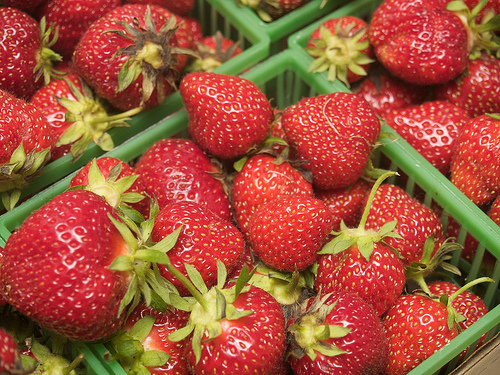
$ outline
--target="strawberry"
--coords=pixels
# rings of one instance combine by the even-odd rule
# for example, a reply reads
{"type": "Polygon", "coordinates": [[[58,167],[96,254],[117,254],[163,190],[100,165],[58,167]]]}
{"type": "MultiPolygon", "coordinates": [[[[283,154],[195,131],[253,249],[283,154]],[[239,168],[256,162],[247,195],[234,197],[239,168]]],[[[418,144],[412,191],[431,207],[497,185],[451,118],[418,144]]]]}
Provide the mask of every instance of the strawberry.
{"type": "Polygon", "coordinates": [[[340,230],[341,221],[343,221],[346,226],[351,227],[358,225],[361,218],[365,200],[371,188],[372,183],[362,178],[345,188],[341,188],[328,190],[320,190],[316,192],[315,197],[324,202],[326,206],[332,214],[333,224],[332,230],[336,231],[340,230]]]}
{"type": "Polygon", "coordinates": [[[467,15],[462,14],[465,10],[456,13],[446,8],[446,2],[442,3],[431,0],[418,1],[394,0],[386,0],[376,8],[369,24],[369,38],[378,59],[392,74],[408,82],[418,84],[437,84],[446,82],[455,78],[466,69],[470,56],[485,46],[477,40],[475,35],[481,36],[482,30],[475,30],[473,26],[467,24],[467,15]]]}
{"type": "Polygon", "coordinates": [[[188,130],[193,139],[199,146],[210,154],[223,159],[230,159],[242,156],[251,148],[257,146],[266,139],[273,120],[273,111],[269,102],[265,95],[253,82],[240,77],[211,72],[194,72],[186,75],[180,83],[180,93],[184,101],[187,112],[189,116],[188,130]]]}
{"type": "Polygon", "coordinates": [[[53,42],[52,37],[53,27],[45,28],[45,22],[40,24],[32,17],[23,11],[15,8],[5,7],[0,7],[0,40],[2,40],[2,52],[0,56],[0,89],[10,92],[16,97],[28,100],[39,87],[50,80],[52,61],[62,60],[60,56],[53,52],[50,47],[53,42]]]}
{"type": "Polygon", "coordinates": [[[285,160],[265,154],[257,154],[247,159],[244,164],[235,175],[233,181],[231,195],[236,220],[242,233],[248,237],[249,226],[249,222],[253,214],[264,204],[277,198],[284,196],[298,196],[313,197],[312,185],[303,177],[301,173],[285,160]]]}
{"type": "Polygon", "coordinates": [[[373,51],[366,32],[367,26],[366,22],[362,19],[354,16],[344,16],[342,17],[329,19],[323,22],[312,32],[307,41],[306,52],[315,58],[314,62],[309,66],[309,71],[320,73],[324,71],[328,71],[328,80],[333,81],[337,78],[348,87],[354,82],[361,80],[367,73],[373,60],[373,51]]]}
{"type": "Polygon", "coordinates": [[[243,52],[237,41],[236,43],[231,39],[224,37],[220,31],[218,31],[213,35],[204,37],[196,41],[194,50],[199,55],[184,69],[188,72],[201,71],[210,72],[217,68],[225,62],[243,52]]]}
{"type": "Polygon", "coordinates": [[[188,39],[179,37],[179,31],[183,29],[181,17],[175,15],[164,8],[153,5],[127,4],[112,10],[91,25],[86,31],[77,45],[73,57],[74,70],[95,90],[97,95],[109,101],[112,105],[121,110],[127,110],[138,107],[149,109],[163,102],[164,98],[175,90],[177,77],[182,67],[182,63],[178,62],[177,56],[192,53],[187,49],[192,47],[188,39]]]}
{"type": "Polygon", "coordinates": [[[204,205],[217,215],[226,220],[231,221],[232,217],[231,206],[224,182],[220,178],[222,174],[217,164],[210,159],[192,140],[173,138],[158,140],[146,150],[135,166],[135,170],[145,183],[145,194],[157,199],[160,209],[171,203],[178,201],[190,201],[204,205]]]}
{"type": "Polygon", "coordinates": [[[388,223],[378,230],[369,229],[369,215],[373,198],[380,188],[382,181],[395,172],[385,172],[374,184],[369,194],[358,228],[349,228],[342,224],[340,232],[334,232],[335,237],[321,249],[317,261],[317,273],[314,282],[314,287],[317,292],[323,294],[350,291],[355,292],[367,302],[372,305],[379,316],[383,315],[401,294],[405,283],[405,269],[402,262],[393,250],[384,242],[392,237],[398,237],[393,231],[397,224],[396,220],[388,223]]]}
{"type": "Polygon", "coordinates": [[[381,322],[373,308],[361,298],[354,293],[334,293],[321,298],[318,296],[314,299],[307,300],[301,304],[300,308],[288,324],[288,331],[291,335],[293,340],[288,359],[295,374],[299,375],[342,374],[378,374],[383,372],[387,364],[388,354],[388,342],[385,336],[381,322]]]}
{"type": "Polygon", "coordinates": [[[385,119],[386,123],[391,127],[414,148],[428,161],[442,173],[446,176],[449,172],[453,150],[457,139],[462,130],[468,122],[471,119],[465,110],[454,104],[442,101],[428,101],[419,105],[392,111],[386,114],[385,119]]]}
{"type": "Polygon", "coordinates": [[[55,160],[69,153],[77,160],[85,152],[92,141],[104,151],[109,151],[114,147],[114,143],[107,131],[114,127],[127,126],[126,120],[132,115],[138,113],[141,109],[134,109],[127,112],[114,115],[108,115],[110,109],[106,102],[100,98],[95,96],[91,89],[86,85],[74,71],[69,69],[63,79],[54,80],[38,89],[31,98],[29,103],[37,107],[45,116],[48,120],[57,143],[52,152],[51,160],[55,160]]]}
{"type": "Polygon", "coordinates": [[[118,230],[108,216],[116,215],[115,210],[100,197],[90,191],[79,190],[59,194],[28,217],[18,229],[8,238],[1,261],[2,272],[0,278],[8,302],[21,312],[46,328],[70,339],[85,341],[101,339],[109,336],[121,326],[125,314],[118,314],[121,301],[127,291],[128,277],[126,273],[115,271],[108,268],[116,256],[127,252],[127,244],[118,230]]]}
{"type": "Polygon", "coordinates": [[[53,133],[45,116],[34,106],[21,99],[17,98],[6,91],[0,90],[0,149],[0,164],[1,168],[0,179],[0,191],[2,195],[2,203],[6,209],[12,209],[19,199],[21,190],[27,185],[50,158],[51,150],[54,145],[53,133]]]}
{"type": "Polygon", "coordinates": [[[477,117],[484,114],[500,112],[500,60],[483,52],[480,57],[474,59],[469,62],[465,71],[455,79],[435,87],[434,92],[435,98],[439,100],[445,100],[452,103],[466,111],[470,117],[477,117]]]}
{"type": "Polygon", "coordinates": [[[194,6],[195,0],[124,0],[124,3],[135,4],[141,4],[145,5],[150,4],[158,5],[167,9],[173,13],[183,16],[186,16],[192,10],[194,6]]]}
{"type": "Polygon", "coordinates": [[[336,92],[329,94],[321,95],[302,99],[284,109],[281,119],[288,142],[296,154],[298,159],[304,162],[303,168],[311,172],[313,177],[313,185],[318,189],[331,189],[344,187],[354,182],[363,175],[368,163],[371,151],[380,134],[380,122],[375,113],[366,100],[355,94],[342,92],[336,92]]]}
{"type": "Polygon", "coordinates": [[[410,84],[399,79],[393,76],[384,69],[382,69],[378,63],[375,67],[372,66],[367,76],[351,88],[353,92],[361,96],[368,101],[370,105],[381,118],[385,118],[385,115],[392,110],[400,109],[416,105],[423,103],[426,97],[428,86],[423,86],[410,84]]]}
{"type": "Polygon", "coordinates": [[[332,215],[323,202],[312,197],[302,196],[290,196],[286,195],[264,203],[251,217],[249,224],[249,240],[254,252],[263,263],[273,269],[284,272],[303,271],[316,261],[317,253],[325,242],[328,235],[332,229],[332,215]]]}
{"type": "Polygon", "coordinates": [[[0,374],[20,374],[25,373],[22,363],[21,358],[21,354],[13,337],[7,332],[4,329],[0,328],[0,374]]]}
{"type": "Polygon", "coordinates": [[[15,8],[18,9],[25,11],[30,12],[34,10],[40,5],[46,1],[47,0],[2,0],[2,6],[15,8]]]}
{"type": "Polygon", "coordinates": [[[310,0],[236,0],[238,5],[248,7],[254,10],[261,19],[266,22],[270,22],[279,18],[280,18],[298,8],[310,0]]]}
{"type": "Polygon", "coordinates": [[[477,205],[484,205],[492,202],[500,193],[500,165],[496,162],[500,160],[500,156],[498,150],[499,130],[500,118],[496,115],[481,115],[470,120],[461,133],[456,141],[456,145],[451,164],[451,174],[450,178],[451,182],[473,202],[477,205]]]}
{"type": "Polygon", "coordinates": [[[86,30],[92,23],[113,9],[122,5],[122,0],[47,0],[36,10],[36,17],[38,20],[45,19],[48,26],[55,24],[58,28],[58,37],[52,48],[56,52],[63,56],[66,59],[71,59],[75,47],[86,30]]]}
{"type": "MultiPolygon", "coordinates": [[[[201,274],[205,283],[209,288],[217,282],[217,260],[221,261],[228,272],[232,271],[242,254],[245,246],[243,236],[235,226],[229,221],[222,219],[207,208],[194,202],[180,201],[171,204],[161,209],[156,219],[152,233],[152,241],[158,242],[180,228],[180,232],[177,242],[168,254],[171,264],[187,276],[186,265],[191,265],[201,274]]],[[[178,279],[162,266],[159,266],[160,273],[176,287],[181,295],[188,295],[189,293],[178,279]]]]}
{"type": "Polygon", "coordinates": [[[168,335],[186,325],[189,316],[187,312],[176,309],[169,310],[165,312],[159,312],[141,303],[131,313],[122,328],[122,332],[110,341],[117,352],[108,359],[119,360],[121,365],[127,373],[140,371],[157,375],[166,374],[188,375],[187,363],[184,356],[185,341],[172,342],[167,339],[168,335]],[[133,342],[135,351],[130,351],[133,342]]]}

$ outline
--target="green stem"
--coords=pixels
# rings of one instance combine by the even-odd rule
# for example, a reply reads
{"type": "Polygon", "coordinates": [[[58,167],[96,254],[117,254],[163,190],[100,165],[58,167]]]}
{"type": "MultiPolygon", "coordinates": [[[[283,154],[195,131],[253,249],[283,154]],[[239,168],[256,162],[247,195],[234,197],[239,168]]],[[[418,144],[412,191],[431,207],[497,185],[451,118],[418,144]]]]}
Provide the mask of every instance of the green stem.
{"type": "Polygon", "coordinates": [[[484,282],[494,282],[494,280],[488,277],[483,277],[476,279],[466,284],[459,289],[457,291],[450,295],[449,299],[450,303],[459,295],[466,290],[467,290],[473,286],[484,282]]]}
{"type": "Polygon", "coordinates": [[[111,122],[116,120],[120,120],[137,114],[143,111],[144,107],[140,106],[133,109],[114,115],[110,116],[106,116],[102,118],[94,118],[88,122],[92,125],[101,123],[106,122],[111,122]]]}

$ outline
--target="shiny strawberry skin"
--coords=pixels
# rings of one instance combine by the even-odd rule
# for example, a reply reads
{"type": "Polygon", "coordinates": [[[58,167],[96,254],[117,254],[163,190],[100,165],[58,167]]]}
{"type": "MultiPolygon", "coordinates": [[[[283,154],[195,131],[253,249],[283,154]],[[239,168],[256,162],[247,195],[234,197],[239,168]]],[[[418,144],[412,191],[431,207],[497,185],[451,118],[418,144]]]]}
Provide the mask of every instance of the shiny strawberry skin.
{"type": "Polygon", "coordinates": [[[457,138],[470,119],[466,111],[457,105],[443,101],[428,101],[422,104],[390,112],[384,117],[387,123],[428,161],[436,168],[445,175],[449,173],[452,155],[457,138]]]}
{"type": "Polygon", "coordinates": [[[304,196],[282,196],[264,204],[254,213],[250,220],[249,227],[249,240],[253,250],[257,257],[268,266],[274,269],[285,272],[302,271],[313,264],[317,258],[317,253],[321,248],[332,229],[332,215],[321,200],[304,196]]]}
{"type": "Polygon", "coordinates": [[[402,295],[389,310],[383,319],[383,323],[388,336],[390,349],[389,358],[389,364],[387,368],[387,374],[392,375],[406,374],[457,336],[457,332],[454,328],[449,329],[447,324],[448,314],[447,308],[438,301],[434,301],[427,297],[416,294],[411,295],[402,295]]]}
{"type": "Polygon", "coordinates": [[[142,176],[145,186],[145,191],[149,196],[157,198],[160,209],[173,202],[186,200],[202,204],[224,219],[232,221],[232,213],[228,195],[222,182],[212,175],[220,174],[220,170],[202,150],[191,140],[186,139],[168,138],[156,142],[143,154],[135,166],[135,171],[142,176]]]}
{"type": "Polygon", "coordinates": [[[500,60],[493,56],[484,53],[478,58],[474,59],[469,62],[466,70],[459,76],[456,79],[435,87],[434,92],[435,98],[439,100],[445,100],[465,110],[471,118],[476,117],[484,114],[500,112],[500,60]]]}
{"type": "MultiPolygon", "coordinates": [[[[231,222],[222,219],[205,207],[193,202],[175,202],[163,208],[157,216],[152,234],[152,241],[158,242],[177,229],[182,226],[181,232],[175,245],[168,253],[172,265],[186,275],[185,264],[191,264],[200,272],[206,285],[211,288],[217,281],[217,260],[222,261],[229,273],[233,270],[242,255],[245,245],[242,234],[231,222]]],[[[178,279],[174,276],[163,266],[159,265],[160,273],[168,280],[173,283],[182,295],[189,295],[188,291],[178,279]]]]}
{"type": "Polygon", "coordinates": [[[46,0],[41,6],[37,8],[36,17],[40,21],[44,16],[48,26],[56,24],[59,29],[58,39],[52,47],[53,50],[59,53],[66,59],[70,59],[74,51],[77,44],[86,30],[92,23],[100,18],[113,9],[122,5],[121,0],[46,0]]]}
{"type": "Polygon", "coordinates": [[[259,288],[252,286],[247,292],[240,293],[233,304],[237,311],[251,310],[252,314],[234,320],[224,319],[221,323],[222,331],[220,335],[210,340],[202,340],[201,357],[200,361],[196,364],[194,352],[190,343],[186,346],[186,356],[191,374],[245,375],[256,374],[268,375],[276,374],[276,369],[283,366],[285,350],[285,318],[281,307],[270,294],[259,288]]]}
{"type": "Polygon", "coordinates": [[[494,118],[487,115],[482,115],[471,119],[463,130],[458,139],[456,145],[455,152],[452,158],[451,169],[451,182],[473,202],[477,205],[482,205],[490,203],[500,194],[500,156],[499,152],[500,126],[500,120],[494,118]]]}
{"type": "Polygon", "coordinates": [[[231,192],[233,205],[236,219],[240,229],[246,237],[248,234],[249,222],[253,214],[265,203],[282,196],[297,196],[301,195],[312,197],[313,195],[312,185],[305,179],[297,169],[293,168],[291,164],[285,161],[281,163],[275,163],[276,158],[270,155],[263,154],[259,154],[249,158],[239,172],[237,172],[234,178],[231,192]]]}
{"type": "Polygon", "coordinates": [[[184,101],[189,118],[188,131],[195,142],[210,154],[223,159],[230,159],[243,156],[252,147],[259,145],[267,136],[273,120],[273,113],[270,103],[262,91],[252,82],[244,78],[212,72],[194,72],[186,75],[180,85],[180,93],[184,101]]]}
{"type": "Polygon", "coordinates": [[[41,39],[40,26],[36,20],[25,12],[15,8],[5,7],[0,7],[0,40],[2,40],[2,53],[0,56],[0,75],[2,79],[0,82],[0,89],[5,90],[17,97],[28,101],[32,94],[43,84],[43,77],[37,77],[36,68],[41,50],[41,39]]]}
{"type": "Polygon", "coordinates": [[[366,100],[353,93],[336,92],[329,94],[316,96],[302,99],[295,104],[288,106],[282,114],[281,119],[285,133],[291,147],[296,153],[298,159],[304,162],[303,168],[310,171],[313,177],[313,187],[320,189],[333,189],[347,186],[357,180],[364,172],[373,146],[380,134],[380,122],[375,113],[366,100]]]}
{"type": "Polygon", "coordinates": [[[443,83],[456,77],[463,72],[468,63],[469,45],[467,30],[459,17],[432,0],[385,0],[375,11],[369,23],[369,38],[378,59],[388,71],[407,82],[418,84],[434,84],[443,83]]]}
{"type": "Polygon", "coordinates": [[[8,238],[1,260],[0,284],[4,285],[7,301],[18,310],[48,329],[72,340],[89,341],[107,338],[119,328],[123,321],[124,315],[118,315],[118,308],[128,286],[128,274],[110,270],[108,267],[116,256],[127,254],[127,244],[107,215],[117,216],[115,212],[103,199],[92,192],[78,190],[63,193],[55,197],[29,216],[17,230],[8,238]]]}
{"type": "Polygon", "coordinates": [[[6,331],[0,327],[0,374],[22,374],[24,370],[22,365],[21,358],[21,354],[18,349],[17,344],[13,337],[6,331]]]}
{"type": "Polygon", "coordinates": [[[182,16],[186,16],[194,7],[195,0],[124,0],[124,3],[135,4],[144,4],[142,5],[152,4],[160,6],[165,8],[174,13],[182,16]]]}

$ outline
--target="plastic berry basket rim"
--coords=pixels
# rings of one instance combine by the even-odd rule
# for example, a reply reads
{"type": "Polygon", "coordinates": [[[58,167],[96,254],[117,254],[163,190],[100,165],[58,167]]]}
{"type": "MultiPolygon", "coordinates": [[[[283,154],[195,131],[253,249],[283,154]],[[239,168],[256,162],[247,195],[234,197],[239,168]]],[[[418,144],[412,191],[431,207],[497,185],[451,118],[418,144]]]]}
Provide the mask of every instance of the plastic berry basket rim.
{"type": "MultiPolygon", "coordinates": [[[[202,22],[217,21],[213,11],[220,13],[224,19],[224,25],[209,25],[214,34],[217,29],[222,29],[223,34],[230,32],[229,27],[234,27],[242,37],[248,40],[251,44],[240,53],[214,70],[219,73],[237,75],[268,57],[270,52],[270,44],[269,37],[260,29],[254,28],[239,17],[230,14],[226,15],[226,9],[216,0],[197,0],[196,5],[211,7],[212,12],[194,10],[206,17],[210,17],[202,22]]],[[[73,161],[70,154],[48,163],[42,168],[40,176],[36,177],[30,184],[23,189],[21,198],[24,198],[35,194],[53,184],[67,175],[84,166],[89,161],[106,153],[92,142],[80,159],[73,161]]],[[[133,116],[128,122],[129,127],[113,128],[109,132],[116,146],[118,146],[134,135],[144,130],[179,110],[184,106],[180,93],[176,92],[166,98],[164,102],[156,107],[133,116]]],[[[22,205],[21,201],[17,206],[22,205]]]]}
{"type": "MultiPolygon", "coordinates": [[[[446,178],[401,138],[397,136],[396,140],[390,140],[379,148],[386,155],[417,184],[424,189],[429,197],[438,203],[451,215],[486,248],[496,259],[493,275],[495,282],[487,286],[487,292],[492,298],[498,294],[498,281],[500,277],[500,227],[496,226],[483,212],[468,199],[446,178]]],[[[450,365],[465,348],[475,345],[481,336],[488,332],[488,336],[492,336],[497,332],[500,321],[500,305],[495,305],[488,313],[446,345],[431,356],[410,372],[411,375],[435,373],[450,365]]],[[[241,75],[259,85],[289,70],[296,74],[320,95],[332,92],[332,83],[312,79],[312,75],[303,64],[297,62],[295,52],[289,49],[273,56],[241,75]]],[[[187,122],[187,114],[185,110],[180,110],[168,118],[161,121],[106,154],[127,161],[136,157],[147,147],[160,137],[169,137],[185,129],[187,122]]],[[[24,217],[57,193],[64,191],[72,174],[30,199],[23,213],[24,217]]],[[[4,214],[4,220],[0,220],[0,238],[6,241],[10,232],[8,225],[12,226],[23,220],[15,217],[20,211],[4,214]]],[[[89,344],[91,350],[102,355],[103,344],[89,344]]],[[[395,134],[388,126],[383,125],[383,131],[395,134]]],[[[346,91],[345,86],[339,85],[335,91],[346,91]]]]}

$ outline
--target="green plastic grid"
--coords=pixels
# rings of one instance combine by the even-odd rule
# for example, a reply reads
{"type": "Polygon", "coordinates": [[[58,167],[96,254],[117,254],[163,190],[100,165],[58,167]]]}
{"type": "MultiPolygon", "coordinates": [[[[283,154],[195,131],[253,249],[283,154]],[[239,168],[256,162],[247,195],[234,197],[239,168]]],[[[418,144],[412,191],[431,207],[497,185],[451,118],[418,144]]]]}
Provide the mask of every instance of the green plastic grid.
{"type": "MultiPolygon", "coordinates": [[[[411,195],[424,191],[423,202],[429,206],[436,203],[443,207],[442,222],[446,224],[450,214],[462,225],[458,241],[469,233],[479,241],[478,251],[472,264],[466,263],[459,254],[450,261],[461,270],[464,278],[471,279],[485,274],[482,265],[483,256],[489,253],[494,257],[494,263],[489,270],[487,276],[493,278],[496,282],[476,287],[473,291],[481,295],[490,310],[484,317],[460,334],[448,345],[441,349],[413,370],[410,375],[425,375],[450,372],[457,366],[457,358],[465,348],[470,347],[469,354],[476,348],[477,342],[483,334],[487,334],[487,339],[492,337],[499,331],[500,313],[499,281],[500,275],[500,229],[477,207],[417,152],[387,126],[383,124],[383,131],[392,133],[397,138],[378,148],[391,162],[391,169],[396,170],[407,177],[404,188],[411,195]]],[[[307,68],[297,60],[294,51],[287,50],[271,57],[262,63],[244,73],[244,77],[256,83],[278,108],[284,108],[304,97],[330,93],[332,86],[320,80],[311,79],[314,73],[307,72],[307,68]]],[[[151,145],[159,139],[178,135],[186,129],[188,119],[186,110],[182,110],[139,134],[107,154],[127,162],[133,160],[139,156],[151,145]]],[[[66,188],[71,176],[69,176],[31,199],[22,211],[7,213],[0,221],[0,236],[5,240],[12,231],[35,209],[66,188]]],[[[94,354],[104,362],[103,355],[107,349],[103,344],[88,345],[94,354]]],[[[124,374],[123,369],[113,362],[101,364],[105,366],[115,366],[114,374],[124,374]]],[[[398,177],[393,182],[403,181],[398,177]]]]}
{"type": "MultiPolygon", "coordinates": [[[[237,75],[268,57],[270,44],[268,36],[260,30],[251,26],[243,19],[225,14],[226,10],[219,0],[196,0],[193,10],[189,16],[200,21],[204,35],[214,35],[218,29],[226,37],[239,42],[243,52],[218,67],[215,71],[226,74],[237,75]]],[[[42,169],[41,175],[32,181],[22,192],[21,201],[47,187],[86,164],[90,160],[105,153],[92,142],[82,157],[75,162],[71,161],[71,156],[67,155],[49,163],[42,169]]],[[[116,146],[121,144],[134,135],[144,130],[182,108],[183,104],[180,94],[176,92],[165,99],[163,103],[154,108],[136,115],[127,123],[131,126],[111,129],[109,132],[116,146]]],[[[0,212],[3,207],[0,201],[0,212]]]]}

